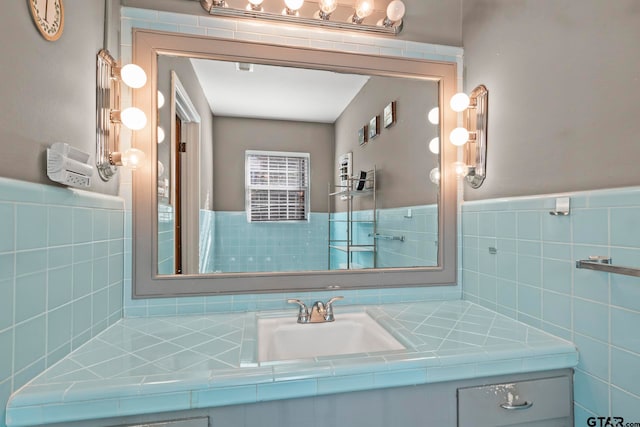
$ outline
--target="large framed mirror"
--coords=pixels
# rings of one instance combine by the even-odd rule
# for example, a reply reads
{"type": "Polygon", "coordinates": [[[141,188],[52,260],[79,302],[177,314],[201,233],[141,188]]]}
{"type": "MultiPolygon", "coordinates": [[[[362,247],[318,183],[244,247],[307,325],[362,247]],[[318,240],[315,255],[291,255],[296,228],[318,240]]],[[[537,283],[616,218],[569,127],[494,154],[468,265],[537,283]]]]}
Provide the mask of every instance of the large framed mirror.
{"type": "Polygon", "coordinates": [[[455,126],[455,114],[441,103],[455,94],[456,64],[290,47],[143,30],[134,30],[133,59],[150,75],[150,84],[134,93],[133,102],[151,117],[148,126],[134,136],[133,144],[147,153],[150,166],[134,173],[133,203],[134,297],[299,291],[304,290],[439,285],[456,283],[456,217],[455,176],[447,165],[455,161],[455,149],[449,144],[436,143],[455,126]],[[426,118],[435,107],[440,114],[435,125],[426,118]],[[429,171],[439,169],[440,182],[429,181],[429,171]]]}

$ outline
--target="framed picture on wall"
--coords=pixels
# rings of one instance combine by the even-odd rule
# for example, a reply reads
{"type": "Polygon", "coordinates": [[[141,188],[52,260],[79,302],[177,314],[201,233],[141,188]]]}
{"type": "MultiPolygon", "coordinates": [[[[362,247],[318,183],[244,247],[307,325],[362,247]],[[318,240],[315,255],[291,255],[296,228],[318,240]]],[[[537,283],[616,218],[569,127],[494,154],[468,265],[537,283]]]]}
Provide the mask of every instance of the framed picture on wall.
{"type": "Polygon", "coordinates": [[[368,127],[368,139],[371,140],[378,136],[380,133],[380,116],[376,115],[370,121],[368,127]]]}
{"type": "Polygon", "coordinates": [[[383,124],[386,129],[396,123],[397,118],[396,115],[396,101],[394,101],[390,103],[384,108],[383,119],[383,124]]]}
{"type": "Polygon", "coordinates": [[[358,140],[360,146],[365,145],[368,141],[368,126],[366,125],[364,126],[358,130],[358,140]]]}

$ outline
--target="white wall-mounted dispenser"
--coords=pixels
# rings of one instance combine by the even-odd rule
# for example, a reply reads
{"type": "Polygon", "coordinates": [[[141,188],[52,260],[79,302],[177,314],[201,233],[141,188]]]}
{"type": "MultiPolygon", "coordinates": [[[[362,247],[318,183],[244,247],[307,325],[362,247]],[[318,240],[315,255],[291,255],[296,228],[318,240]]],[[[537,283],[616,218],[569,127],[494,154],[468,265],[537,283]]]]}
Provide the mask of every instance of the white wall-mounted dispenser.
{"type": "Polygon", "coordinates": [[[47,150],[47,174],[50,179],[68,186],[81,187],[89,187],[91,183],[91,177],[94,172],[93,166],[88,164],[90,156],[89,154],[70,146],[66,143],[53,143],[47,150]]]}

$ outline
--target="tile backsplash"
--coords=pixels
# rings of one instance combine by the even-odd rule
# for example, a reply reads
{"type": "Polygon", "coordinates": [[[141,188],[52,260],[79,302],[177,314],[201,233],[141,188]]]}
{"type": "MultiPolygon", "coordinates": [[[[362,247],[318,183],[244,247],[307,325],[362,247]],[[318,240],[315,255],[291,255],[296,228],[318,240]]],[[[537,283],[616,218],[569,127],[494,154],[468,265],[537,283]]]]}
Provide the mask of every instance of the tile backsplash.
{"type": "Polygon", "coordinates": [[[56,362],[122,317],[122,299],[124,264],[124,208],[122,199],[93,193],[0,178],[0,427],[4,426],[4,411],[9,395],[39,373],[56,362]]]}
{"type": "Polygon", "coordinates": [[[614,264],[640,268],[640,187],[566,194],[572,199],[570,216],[553,216],[548,213],[554,209],[556,195],[468,202],[462,205],[462,277],[464,298],[574,342],[580,351],[580,361],[575,377],[576,426],[586,426],[588,416],[619,416],[631,420],[640,420],[640,379],[636,373],[640,364],[640,278],[575,268],[575,261],[594,255],[611,256],[614,264]]]}

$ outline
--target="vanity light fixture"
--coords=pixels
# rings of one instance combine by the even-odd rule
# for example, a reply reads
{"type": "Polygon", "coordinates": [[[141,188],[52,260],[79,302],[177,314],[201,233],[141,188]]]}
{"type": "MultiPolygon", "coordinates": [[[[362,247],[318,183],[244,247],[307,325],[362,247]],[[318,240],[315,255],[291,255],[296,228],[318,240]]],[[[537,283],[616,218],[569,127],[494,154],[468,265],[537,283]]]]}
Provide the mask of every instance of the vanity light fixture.
{"type": "Polygon", "coordinates": [[[96,112],[97,126],[96,130],[97,140],[96,164],[100,177],[105,181],[109,181],[117,171],[116,166],[124,166],[135,169],[141,166],[144,160],[144,153],[140,150],[131,148],[123,152],[120,151],[120,131],[122,125],[134,131],[143,129],[147,123],[147,118],[143,111],[135,107],[121,109],[121,87],[122,83],[134,89],[143,87],[146,83],[147,77],[143,69],[135,64],[130,64],[120,67],[107,50],[103,49],[97,54],[97,65],[96,112]]]}
{"type": "Polygon", "coordinates": [[[456,174],[464,177],[472,188],[477,188],[481,186],[486,176],[487,133],[488,123],[488,89],[483,85],[478,85],[469,96],[463,93],[454,94],[450,102],[450,106],[454,111],[462,113],[464,126],[455,128],[450,134],[450,140],[452,144],[463,147],[464,161],[455,163],[456,174]]]}
{"type": "Polygon", "coordinates": [[[273,6],[280,1],[266,2],[259,0],[200,0],[200,4],[209,14],[224,17],[277,21],[290,24],[311,26],[328,29],[364,32],[373,34],[396,35],[401,31],[406,10],[404,3],[400,0],[377,0],[381,3],[386,2],[384,9],[377,9],[374,0],[352,0],[351,6],[337,0],[284,0],[284,10],[281,6],[273,6]]]}

